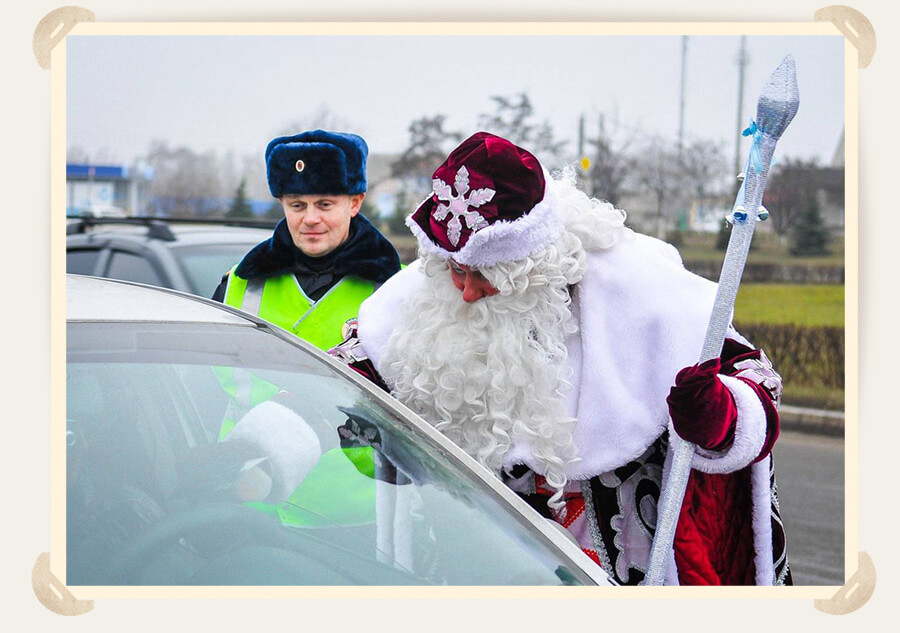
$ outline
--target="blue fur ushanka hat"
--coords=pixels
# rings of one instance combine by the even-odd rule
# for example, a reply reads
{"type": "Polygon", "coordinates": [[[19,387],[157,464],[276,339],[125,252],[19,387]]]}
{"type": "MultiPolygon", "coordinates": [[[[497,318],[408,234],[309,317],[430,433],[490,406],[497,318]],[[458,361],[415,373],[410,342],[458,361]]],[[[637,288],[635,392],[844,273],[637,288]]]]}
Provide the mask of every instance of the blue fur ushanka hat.
{"type": "Polygon", "coordinates": [[[367,190],[366,171],[367,145],[363,138],[354,134],[314,130],[291,136],[274,138],[268,145],[265,152],[268,184],[272,196],[279,198],[285,194],[346,194],[353,195],[363,193],[367,190]]]}

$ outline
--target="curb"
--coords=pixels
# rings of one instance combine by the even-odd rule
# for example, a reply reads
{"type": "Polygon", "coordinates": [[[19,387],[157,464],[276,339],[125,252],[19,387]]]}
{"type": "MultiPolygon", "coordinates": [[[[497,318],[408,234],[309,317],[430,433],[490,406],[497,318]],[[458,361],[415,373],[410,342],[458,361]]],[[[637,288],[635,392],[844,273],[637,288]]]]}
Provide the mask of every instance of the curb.
{"type": "Polygon", "coordinates": [[[794,431],[831,436],[843,436],[845,417],[843,412],[822,410],[784,405],[779,407],[780,424],[782,429],[788,431],[794,431]]]}

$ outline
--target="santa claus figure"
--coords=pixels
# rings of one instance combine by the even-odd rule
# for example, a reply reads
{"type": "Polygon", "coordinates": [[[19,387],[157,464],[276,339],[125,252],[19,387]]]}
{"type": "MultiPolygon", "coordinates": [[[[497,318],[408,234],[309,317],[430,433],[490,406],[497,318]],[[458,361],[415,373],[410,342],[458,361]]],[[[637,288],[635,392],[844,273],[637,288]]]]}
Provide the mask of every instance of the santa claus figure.
{"type": "Polygon", "coordinates": [[[624,227],[625,213],[576,189],[573,176],[551,177],[532,154],[502,138],[481,131],[463,142],[433,174],[434,191],[406,221],[419,243],[419,257],[361,305],[357,332],[332,352],[372,378],[508,484],[540,513],[561,523],[593,559],[621,584],[639,584],[645,576],[657,518],[656,509],[673,443],[687,440],[698,445],[667,571],[666,584],[791,584],[775,488],[771,452],[778,431],[779,377],[764,354],[731,328],[719,359],[695,366],[716,292],[715,284],[686,271],[674,247],[624,227]]]}

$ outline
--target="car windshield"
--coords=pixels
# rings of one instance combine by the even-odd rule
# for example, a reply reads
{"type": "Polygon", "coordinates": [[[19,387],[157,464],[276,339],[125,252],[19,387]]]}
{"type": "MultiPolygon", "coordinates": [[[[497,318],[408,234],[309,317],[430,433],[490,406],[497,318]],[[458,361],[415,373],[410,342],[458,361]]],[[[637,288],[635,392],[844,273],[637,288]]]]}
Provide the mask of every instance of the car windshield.
{"type": "Polygon", "coordinates": [[[595,584],[524,517],[449,452],[325,360],[267,330],[235,325],[71,322],[67,332],[67,585],[490,585],[595,584]]]}
{"type": "Polygon", "coordinates": [[[256,242],[246,243],[208,244],[198,244],[172,247],[171,251],[187,277],[193,293],[208,298],[212,296],[224,273],[228,271],[243,258],[245,254],[255,246],[256,242]]]}

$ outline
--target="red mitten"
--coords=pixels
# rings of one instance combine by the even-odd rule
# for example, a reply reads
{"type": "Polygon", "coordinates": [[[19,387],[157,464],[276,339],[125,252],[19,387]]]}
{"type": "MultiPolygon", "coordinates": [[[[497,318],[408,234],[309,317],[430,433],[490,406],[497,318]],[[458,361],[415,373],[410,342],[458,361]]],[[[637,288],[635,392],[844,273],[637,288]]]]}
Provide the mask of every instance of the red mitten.
{"type": "Polygon", "coordinates": [[[681,370],[677,375],[673,386],[667,399],[669,410],[677,434],[685,440],[707,449],[721,449],[733,439],[734,428],[737,417],[737,411],[733,396],[717,376],[721,368],[720,359],[716,358],[681,370]]]}

